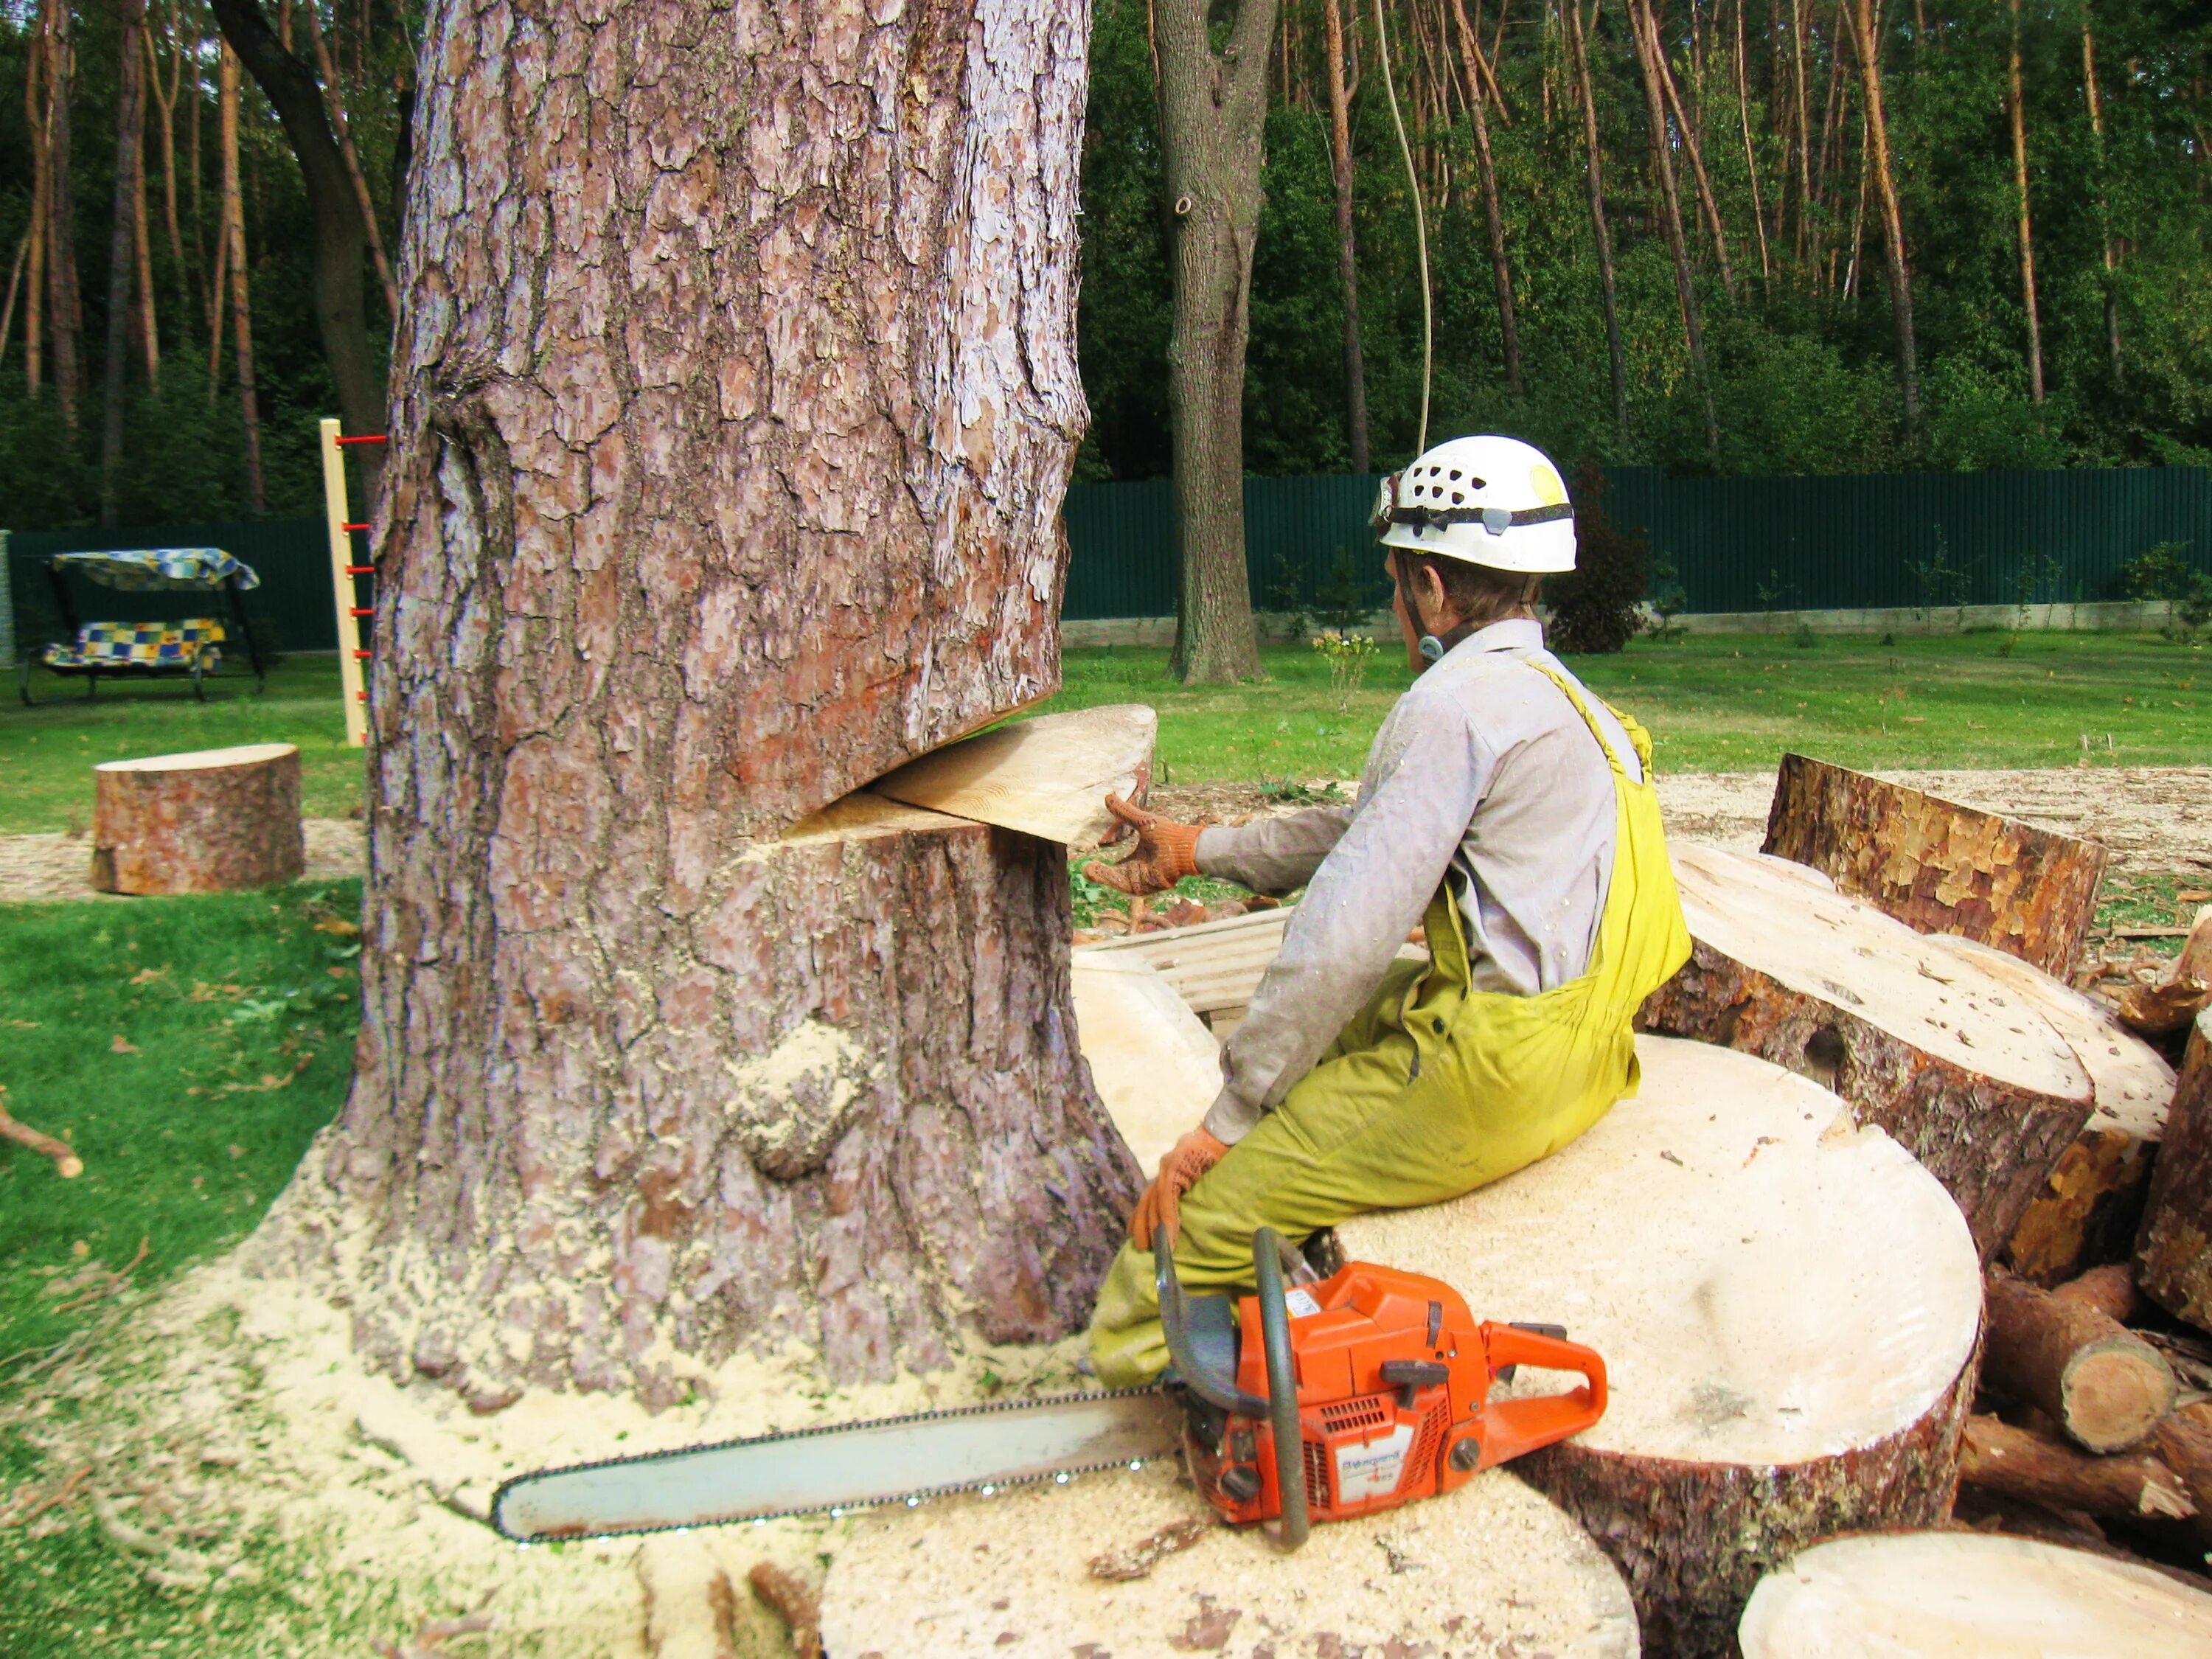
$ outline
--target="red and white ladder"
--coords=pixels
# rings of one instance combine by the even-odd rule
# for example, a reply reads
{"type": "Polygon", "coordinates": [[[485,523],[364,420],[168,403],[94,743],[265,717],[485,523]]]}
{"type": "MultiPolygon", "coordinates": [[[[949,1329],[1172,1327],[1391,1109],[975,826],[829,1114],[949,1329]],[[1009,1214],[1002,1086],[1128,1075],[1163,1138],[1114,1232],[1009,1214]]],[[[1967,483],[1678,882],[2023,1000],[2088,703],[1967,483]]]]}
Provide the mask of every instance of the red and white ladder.
{"type": "Polygon", "coordinates": [[[356,562],[352,536],[368,531],[368,522],[349,520],[343,447],[386,443],[386,434],[341,435],[341,422],[327,417],[319,422],[342,687],[348,742],[354,746],[364,746],[367,735],[365,665],[372,653],[363,647],[361,622],[374,616],[374,603],[364,604],[356,585],[360,579],[374,577],[374,563],[356,562]]]}

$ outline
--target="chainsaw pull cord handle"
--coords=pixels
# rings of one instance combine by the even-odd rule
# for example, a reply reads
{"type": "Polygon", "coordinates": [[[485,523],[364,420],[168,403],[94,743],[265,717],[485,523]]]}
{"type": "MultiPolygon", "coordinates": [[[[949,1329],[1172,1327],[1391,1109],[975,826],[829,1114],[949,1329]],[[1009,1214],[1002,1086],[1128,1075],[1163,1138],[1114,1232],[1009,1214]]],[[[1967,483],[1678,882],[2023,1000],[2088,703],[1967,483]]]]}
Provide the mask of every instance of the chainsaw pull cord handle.
{"type": "Polygon", "coordinates": [[[1271,1228],[1260,1228],[1254,1235],[1255,1273],[1268,1383],[1267,1413],[1271,1427],[1280,1513],[1277,1545],[1286,1553],[1300,1548],[1309,1535],[1310,1518],[1303,1464],[1303,1442],[1297,1405],[1296,1373],[1285,1285],[1285,1261],[1295,1258],[1284,1240],[1271,1228]]]}
{"type": "Polygon", "coordinates": [[[1487,1366],[1493,1377],[1518,1365],[1579,1372],[1585,1384],[1565,1394],[1492,1401],[1484,1407],[1480,1468],[1487,1468],[1570,1437],[1597,1424],[1607,1407],[1608,1393],[1605,1360],[1593,1349],[1545,1333],[1500,1322],[1485,1322],[1480,1328],[1487,1366]]]}

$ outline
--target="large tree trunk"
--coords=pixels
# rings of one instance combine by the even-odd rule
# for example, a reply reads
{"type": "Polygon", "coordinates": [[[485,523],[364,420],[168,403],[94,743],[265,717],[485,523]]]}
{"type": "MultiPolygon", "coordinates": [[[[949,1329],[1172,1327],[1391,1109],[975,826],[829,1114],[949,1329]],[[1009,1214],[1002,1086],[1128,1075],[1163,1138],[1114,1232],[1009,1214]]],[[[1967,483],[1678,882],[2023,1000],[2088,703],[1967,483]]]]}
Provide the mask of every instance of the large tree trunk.
{"type": "Polygon", "coordinates": [[[1896,332],[1899,383],[1906,438],[1911,441],[1917,430],[1919,392],[1910,273],[1889,141],[1889,130],[1885,109],[1875,0],[1850,0],[1852,45],[1858,64],[1871,150],[1871,166],[1881,219],[1887,274],[1896,332]]]}
{"type": "Polygon", "coordinates": [[[432,1374],[486,1404],[532,1380],[669,1399],[725,1355],[800,1345],[839,1380],[938,1363],[964,1341],[1057,1337],[1085,1318],[1136,1180],[1088,1085],[1070,1026],[1066,866],[1056,845],[845,793],[894,765],[1052,691],[1065,556],[1058,510],[1085,412],[1074,362],[1074,224],[1085,41],[1082,21],[1000,1],[910,6],[886,23],[829,29],[795,14],[641,0],[599,24],[560,11],[530,33],[506,0],[435,8],[405,235],[389,480],[380,509],[363,1022],[356,1088],[295,1195],[299,1224],[353,1231],[349,1282],[364,1349],[393,1372],[432,1374]]]}
{"type": "Polygon", "coordinates": [[[1604,204],[1601,151],[1593,83],[1577,0],[1565,0],[1561,9],[1579,89],[1586,156],[1585,177],[1605,315],[1616,434],[1625,439],[1629,428],[1624,343],[1619,313],[1617,285],[1611,237],[1604,204]]]}
{"type": "MultiPolygon", "coordinates": [[[[300,170],[313,221],[313,285],[315,317],[343,422],[350,433],[368,434],[386,428],[386,391],[371,343],[365,310],[363,267],[368,231],[348,168],[331,129],[314,75],[266,23],[258,0],[209,0],[227,42],[275,109],[300,170]]],[[[384,459],[373,447],[361,455],[368,500],[374,500],[384,459]]]]}
{"type": "Polygon", "coordinates": [[[1343,24],[1339,0],[1324,0],[1325,44],[1331,119],[1332,168],[1339,246],[1340,276],[1344,304],[1344,342],[1347,428],[1352,471],[1364,475],[1370,469],[1369,433],[1364,362],[1358,307],[1353,192],[1354,177],[1349,130],[1349,104],[1343,24]]]}
{"type": "Polygon", "coordinates": [[[118,492],[127,388],[127,354],[134,276],[142,153],[144,0],[119,0],[121,33],[118,46],[116,142],[109,262],[104,374],[100,517],[102,527],[113,527],[119,520],[118,492]]]}
{"type": "Polygon", "coordinates": [[[1261,181],[1267,88],[1267,43],[1273,31],[1277,0],[1238,0],[1230,39],[1218,54],[1209,43],[1209,7],[1202,0],[1158,0],[1156,11],[1164,186],[1173,228],[1174,321],[1169,351],[1179,572],[1178,622],[1171,668],[1185,682],[1231,683],[1261,673],[1250,605],[1243,524],[1242,419],[1252,261],[1262,199],[1261,181]]]}

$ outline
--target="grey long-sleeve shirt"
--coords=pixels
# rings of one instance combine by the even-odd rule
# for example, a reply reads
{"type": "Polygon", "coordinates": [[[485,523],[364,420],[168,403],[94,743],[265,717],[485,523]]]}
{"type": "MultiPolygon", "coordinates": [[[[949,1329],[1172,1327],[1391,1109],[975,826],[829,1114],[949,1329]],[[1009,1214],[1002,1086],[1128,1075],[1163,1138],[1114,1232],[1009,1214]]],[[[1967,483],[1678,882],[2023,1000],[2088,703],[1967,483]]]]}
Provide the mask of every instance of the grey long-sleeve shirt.
{"type": "MultiPolygon", "coordinates": [[[[1326,807],[1235,828],[1206,828],[1195,848],[1200,872],[1267,892],[1307,885],[1279,953],[1223,1055],[1224,1086],[1204,1120],[1210,1133],[1233,1145],[1299,1080],[1370,995],[1448,872],[1467,927],[1474,988],[1524,995],[1551,989],[1585,971],[1610,880],[1616,833],[1614,790],[1606,757],[1565,695],[1532,663],[1566,671],[1544,650],[1540,623],[1516,618],[1479,629],[1426,671],[1395,707],[1376,738],[1352,807],[1326,807]]],[[[1626,732],[1595,698],[1587,698],[1607,743],[1632,777],[1641,773],[1626,732]]]]}

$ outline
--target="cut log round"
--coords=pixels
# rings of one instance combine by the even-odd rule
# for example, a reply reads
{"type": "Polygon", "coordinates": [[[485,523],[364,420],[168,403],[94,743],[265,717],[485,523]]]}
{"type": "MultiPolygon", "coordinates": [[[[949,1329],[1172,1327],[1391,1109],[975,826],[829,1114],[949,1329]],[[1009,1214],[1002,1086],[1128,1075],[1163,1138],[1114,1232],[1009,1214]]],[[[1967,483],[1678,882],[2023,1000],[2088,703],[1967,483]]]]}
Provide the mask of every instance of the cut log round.
{"type": "Polygon", "coordinates": [[[2212,1009],[2197,1016],[2184,1058],[2136,1243],[2137,1284],[2147,1297],[2199,1329],[2212,1333],[2212,1009]]]}
{"type": "Polygon", "coordinates": [[[2033,1283],[2048,1287],[2128,1254],[2140,1219],[2153,1160],[2173,1091],[2174,1071],[2161,1055],[2102,1006],[2032,965],[1996,949],[1963,939],[1943,942],[2004,987],[2008,996],[2041,1015],[2073,1051],[2091,1079],[2096,1102],[2088,1124],[2060,1158],[2013,1231],[2003,1252],[2008,1266],[2033,1283]]]}
{"type": "Polygon", "coordinates": [[[1839,1539],[1805,1551],[1760,1583],[1745,1613],[1740,1633],[1743,1659],[1840,1659],[1841,1655],[1881,1656],[1883,1659],[2057,1659],[2057,1656],[2125,1655],[2130,1659],[2195,1659],[2212,1647],[2212,1598],[2149,1568],[2041,1542],[1958,1530],[1839,1539]]]}
{"type": "MultiPolygon", "coordinates": [[[[1556,1322],[1607,1358],[1613,1388],[1607,1415],[1589,1431],[1510,1465],[1583,1522],[1628,1577],[1648,1647],[1668,1654],[1724,1654],[1744,1598],[1762,1571],[1814,1540],[1847,1528],[1936,1524],[1949,1516],[1982,1303],[1977,1255],[1960,1212],[1933,1177],[1878,1129],[1852,1127],[1819,1086],[1768,1063],[1715,1046],[1641,1037],[1642,1089],[1563,1151],[1508,1179],[1441,1206],[1360,1216],[1336,1231],[1341,1255],[1432,1273],[1459,1289],[1480,1318],[1556,1322]]],[[[1512,1389],[1550,1392],[1565,1382],[1537,1372],[1512,1389]]]]}
{"type": "Polygon", "coordinates": [[[1781,760],[1763,849],[1824,871],[1846,895],[1859,896],[1921,932],[1954,934],[1990,944],[2058,975],[2069,974],[2094,914],[2096,894],[2108,855],[2106,848],[1801,755],[1787,754],[1781,760]]]}
{"type": "Polygon", "coordinates": [[[2177,1389],[2172,1371],[2157,1351],[2094,1307],[2036,1288],[2000,1270],[1989,1274],[1983,1383],[1998,1393],[2041,1409],[2077,1443],[2094,1453],[2110,1453],[2140,1443],[2173,1406],[2177,1389]]]}
{"type": "Polygon", "coordinates": [[[305,868],[299,751],[290,744],[268,743],[102,763],[95,767],[95,799],[90,883],[101,891],[143,895],[214,892],[261,888],[298,879],[305,868]]]}
{"type": "Polygon", "coordinates": [[[1177,1653],[1271,1651],[1282,1656],[1547,1651],[1560,1659],[1629,1659],[1639,1651],[1633,1612],[1618,1572],[1571,1519],[1508,1474],[1492,1470],[1451,1494],[1315,1529],[1302,1550],[1285,1557],[1258,1530],[1221,1527],[1165,1458],[1138,1469],[1078,1475],[1066,1486],[1024,1487],[988,1498],[959,1498],[863,1520],[832,1560],[822,1601],[823,1649],[837,1659],[906,1659],[906,1656],[1004,1656],[1004,1659],[1173,1659],[1177,1653]]]}
{"type": "Polygon", "coordinates": [[[1073,957],[1072,987],[1079,1043],[1095,1088],[1139,1169],[1150,1173],[1181,1137],[1196,1126],[1221,1090],[1220,1048],[1203,1023],[1161,975],[1139,956],[1077,951],[1073,957]]]}
{"type": "Polygon", "coordinates": [[[2195,1506],[2180,1476],[2149,1451],[2091,1456],[2055,1437],[2011,1425],[1995,1417],[1977,1415],[1968,1419],[1961,1455],[1960,1476],[1963,1485],[2056,1510],[2078,1510],[2091,1516],[2135,1520],[2151,1518],[2183,1519],[2195,1514],[2195,1506]]]}
{"type": "Polygon", "coordinates": [[[1926,938],[1864,902],[1776,875],[1766,860],[1711,847],[1677,842],[1673,860],[1694,945],[1691,962],[1647,1000],[1638,1020],[1643,1029],[1723,1044],[1776,1062],[1832,1088],[1863,1121],[1884,1128],[1936,1176],[1965,1212],[1984,1261],[1995,1254],[2093,1111],[2093,1085],[2079,1059],[2047,1023],[1942,941],[1926,938]]]}
{"type": "Polygon", "coordinates": [[[1026,720],[952,744],[902,766],[869,786],[871,793],[904,803],[1016,830],[1068,846],[1091,848],[1120,824],[1103,804],[1109,792],[1141,803],[1149,784],[1158,716],[1147,705],[1121,703],[1026,720]]]}

